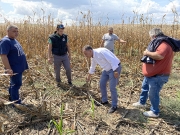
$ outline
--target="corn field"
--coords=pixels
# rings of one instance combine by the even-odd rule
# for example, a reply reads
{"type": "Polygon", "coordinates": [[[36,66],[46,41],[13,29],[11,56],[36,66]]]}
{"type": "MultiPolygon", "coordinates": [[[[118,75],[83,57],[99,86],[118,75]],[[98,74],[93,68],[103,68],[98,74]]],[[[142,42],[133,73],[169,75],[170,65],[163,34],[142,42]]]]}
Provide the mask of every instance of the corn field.
{"type": "MultiPolygon", "coordinates": [[[[6,76],[0,76],[0,128],[1,126],[0,133],[4,134],[31,135],[37,134],[44,135],[58,134],[57,129],[51,124],[49,124],[50,120],[60,120],[59,109],[63,103],[65,106],[63,116],[61,116],[61,120],[63,120],[63,131],[70,129],[75,131],[73,135],[106,135],[135,134],[139,135],[158,134],[180,134],[180,126],[174,127],[180,119],[180,115],[179,112],[173,112],[171,113],[164,111],[163,117],[155,120],[148,119],[143,116],[141,110],[133,110],[131,104],[137,100],[140,92],[142,79],[140,58],[142,57],[142,53],[146,48],[150,41],[149,30],[155,27],[159,27],[167,35],[176,38],[180,38],[180,26],[178,21],[176,21],[178,14],[173,10],[174,17],[172,17],[173,23],[169,24],[165,22],[165,16],[162,16],[162,21],[157,24],[155,22],[155,18],[148,17],[134,13],[134,17],[125,18],[124,16],[120,17],[122,24],[109,24],[108,18],[105,25],[100,22],[101,21],[94,23],[90,10],[87,14],[80,13],[78,21],[77,19],[70,26],[65,24],[65,32],[68,36],[68,40],[72,54],[72,58],[71,62],[73,82],[74,86],[71,87],[64,83],[62,83],[61,88],[57,88],[54,78],[53,71],[53,66],[49,65],[47,61],[47,54],[48,38],[56,29],[56,24],[54,20],[50,15],[47,20],[45,17],[37,19],[30,17],[26,20],[21,20],[20,22],[9,22],[7,19],[4,24],[0,24],[0,38],[4,37],[6,34],[6,27],[11,23],[17,25],[19,29],[19,33],[18,40],[21,44],[26,54],[30,69],[24,73],[23,81],[23,85],[20,91],[21,98],[25,103],[31,105],[28,107],[24,107],[17,105],[13,109],[8,101],[8,94],[7,90],[9,85],[9,78],[6,76]],[[116,113],[111,115],[107,114],[108,107],[102,106],[93,110],[93,119],[90,114],[83,114],[87,110],[92,107],[92,99],[98,102],[100,98],[99,85],[99,81],[101,70],[98,66],[96,72],[90,84],[85,84],[85,77],[91,62],[85,58],[82,53],[82,47],[88,44],[95,48],[100,47],[101,41],[103,34],[107,33],[109,25],[114,28],[114,33],[127,42],[124,44],[115,43],[115,53],[121,61],[123,69],[121,76],[120,82],[118,86],[119,102],[120,107],[116,113]]],[[[175,96],[179,89],[173,84],[168,87],[167,86],[162,94],[165,98],[167,94],[175,96]]],[[[65,70],[62,67],[61,77],[64,82],[66,82],[65,70]]],[[[178,68],[173,69],[173,74],[176,70],[175,74],[179,73],[178,68]]],[[[1,62],[0,71],[3,72],[3,67],[1,62]]],[[[178,64],[179,60],[175,62],[178,64]]]]}

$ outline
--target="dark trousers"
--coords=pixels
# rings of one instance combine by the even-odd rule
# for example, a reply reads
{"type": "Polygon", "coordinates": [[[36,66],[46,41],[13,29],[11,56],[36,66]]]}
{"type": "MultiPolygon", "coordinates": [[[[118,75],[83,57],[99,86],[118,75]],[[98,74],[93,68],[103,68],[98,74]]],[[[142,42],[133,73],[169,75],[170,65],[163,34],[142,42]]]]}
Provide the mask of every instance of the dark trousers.
{"type": "Polygon", "coordinates": [[[71,72],[70,61],[67,54],[62,56],[54,55],[54,63],[55,77],[57,82],[60,82],[61,81],[60,76],[61,65],[63,64],[65,71],[66,69],[66,75],[69,83],[70,81],[71,83],[71,72]]]}
{"type": "Polygon", "coordinates": [[[14,75],[11,77],[10,78],[10,84],[9,91],[10,97],[10,101],[14,101],[19,100],[15,103],[19,103],[20,105],[21,101],[19,95],[19,90],[22,85],[22,73],[17,73],[19,74],[14,75]]]}

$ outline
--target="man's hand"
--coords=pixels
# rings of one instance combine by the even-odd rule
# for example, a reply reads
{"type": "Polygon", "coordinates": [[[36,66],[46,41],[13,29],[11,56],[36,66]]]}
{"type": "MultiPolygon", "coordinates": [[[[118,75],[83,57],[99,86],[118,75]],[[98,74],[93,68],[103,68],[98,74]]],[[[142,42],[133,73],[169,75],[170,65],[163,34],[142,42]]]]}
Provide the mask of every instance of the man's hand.
{"type": "Polygon", "coordinates": [[[13,76],[13,73],[12,69],[7,69],[6,68],[5,73],[11,75],[9,76],[13,76]]]}
{"type": "Polygon", "coordinates": [[[143,53],[144,56],[147,56],[147,53],[150,52],[146,49],[143,53]]]}
{"type": "Polygon", "coordinates": [[[114,73],[114,77],[117,78],[119,77],[119,74],[116,70],[114,73]]]}
{"type": "Polygon", "coordinates": [[[86,83],[88,83],[89,82],[91,78],[91,74],[88,74],[86,78],[86,83]]]}
{"type": "Polygon", "coordinates": [[[53,58],[51,57],[52,58],[48,58],[48,62],[49,64],[53,64],[53,58]]]}
{"type": "Polygon", "coordinates": [[[146,49],[143,53],[144,56],[147,56],[155,60],[160,60],[164,59],[164,56],[161,55],[156,52],[151,52],[146,49]]]}
{"type": "Polygon", "coordinates": [[[105,42],[105,40],[102,40],[101,45],[100,43],[100,47],[103,47],[105,42]]]}
{"type": "Polygon", "coordinates": [[[71,60],[71,54],[68,54],[69,60],[71,60]]]}
{"type": "Polygon", "coordinates": [[[122,41],[119,43],[128,43],[126,41],[122,41]]]}

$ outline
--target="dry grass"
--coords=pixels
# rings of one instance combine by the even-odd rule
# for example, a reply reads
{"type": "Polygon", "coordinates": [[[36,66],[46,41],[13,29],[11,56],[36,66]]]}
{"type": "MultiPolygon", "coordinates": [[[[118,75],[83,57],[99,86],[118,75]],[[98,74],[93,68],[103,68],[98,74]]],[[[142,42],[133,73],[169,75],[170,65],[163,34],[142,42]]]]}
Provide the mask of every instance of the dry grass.
{"type": "MultiPolygon", "coordinates": [[[[53,76],[53,67],[47,64],[47,43],[48,37],[55,29],[54,19],[49,16],[48,20],[41,18],[35,21],[30,16],[28,20],[23,21],[20,23],[15,23],[19,28],[19,35],[18,40],[22,45],[27,56],[30,67],[30,70],[24,74],[23,82],[23,86],[21,89],[21,97],[25,103],[32,106],[25,108],[17,106],[20,110],[4,105],[0,111],[0,126],[4,127],[4,134],[45,134],[57,134],[57,132],[53,126],[48,128],[48,124],[51,119],[59,119],[59,107],[64,102],[65,106],[63,118],[64,124],[64,129],[69,129],[76,130],[76,135],[87,134],[102,135],[131,134],[156,134],[160,133],[165,134],[179,134],[179,127],[173,127],[176,123],[163,117],[154,120],[145,118],[142,114],[142,110],[138,110],[131,107],[130,104],[138,100],[142,80],[140,59],[145,48],[150,40],[148,34],[149,30],[154,27],[159,27],[168,35],[176,38],[180,37],[180,31],[179,24],[176,22],[170,25],[164,23],[157,25],[153,24],[153,18],[144,18],[141,14],[140,16],[136,15],[132,19],[129,19],[129,24],[125,24],[122,17],[122,24],[112,25],[114,28],[114,32],[121,38],[128,42],[125,44],[116,44],[116,54],[121,60],[123,68],[120,84],[118,85],[119,103],[120,106],[117,112],[111,115],[107,114],[108,106],[95,107],[93,120],[90,115],[83,115],[85,111],[91,107],[91,100],[92,98],[99,101],[99,89],[98,84],[101,71],[97,68],[96,73],[91,83],[91,87],[81,87],[86,82],[84,77],[86,74],[88,69],[87,62],[81,51],[82,47],[86,44],[90,44],[95,48],[100,46],[102,35],[107,32],[107,28],[111,25],[107,24],[103,25],[99,22],[95,24],[89,12],[87,15],[82,14],[82,18],[71,26],[66,26],[65,30],[69,37],[69,42],[71,46],[71,50],[73,55],[72,62],[72,71],[74,87],[70,87],[63,83],[61,88],[57,88],[53,76]]],[[[1,104],[7,101],[8,97],[8,94],[6,90],[9,82],[7,77],[4,76],[0,78],[0,97],[5,99],[1,104]]],[[[0,36],[2,37],[6,35],[6,26],[11,22],[7,22],[0,26],[0,36]]],[[[179,84],[176,84],[175,91],[166,86],[163,94],[176,94],[176,89],[179,84]]],[[[62,80],[66,82],[65,72],[62,70],[62,80]]],[[[172,71],[176,71],[179,62],[176,62],[176,66],[172,71]]],[[[179,113],[176,113],[176,119],[179,119],[179,113]]],[[[1,65],[1,72],[3,69],[2,63],[1,65]]],[[[171,87],[175,87],[172,83],[171,87]]]]}

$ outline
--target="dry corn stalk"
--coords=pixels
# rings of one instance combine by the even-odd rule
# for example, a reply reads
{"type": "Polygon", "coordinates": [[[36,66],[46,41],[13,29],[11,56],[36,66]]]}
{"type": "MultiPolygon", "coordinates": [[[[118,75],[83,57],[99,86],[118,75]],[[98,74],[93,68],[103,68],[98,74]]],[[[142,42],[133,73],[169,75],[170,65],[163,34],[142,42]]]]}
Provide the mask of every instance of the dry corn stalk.
{"type": "Polygon", "coordinates": [[[4,131],[4,127],[3,122],[0,122],[0,133],[3,133],[4,131]]]}
{"type": "Polygon", "coordinates": [[[19,104],[14,104],[15,107],[20,110],[26,112],[30,112],[30,109],[23,105],[19,104]]]}
{"type": "Polygon", "coordinates": [[[13,102],[7,101],[7,100],[0,97],[0,106],[3,105],[7,105],[14,104],[16,102],[18,101],[11,101],[13,102]]]}

